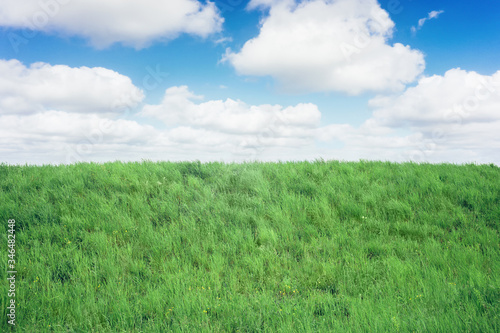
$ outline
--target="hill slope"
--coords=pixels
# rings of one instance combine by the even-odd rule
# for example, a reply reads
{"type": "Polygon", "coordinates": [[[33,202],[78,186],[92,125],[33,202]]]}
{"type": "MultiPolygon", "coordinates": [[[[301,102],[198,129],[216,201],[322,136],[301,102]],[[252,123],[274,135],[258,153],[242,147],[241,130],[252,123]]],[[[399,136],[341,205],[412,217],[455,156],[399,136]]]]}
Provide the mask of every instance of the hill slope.
{"type": "MultiPolygon", "coordinates": [[[[16,254],[16,326],[19,331],[74,331],[78,332],[131,331],[317,332],[333,330],[359,332],[397,331],[436,332],[455,331],[500,332],[500,169],[492,165],[459,165],[400,164],[373,162],[319,162],[230,164],[214,163],[132,163],[80,164],[65,166],[0,166],[0,218],[7,231],[7,221],[15,218],[16,254]]],[[[0,290],[3,314],[0,330],[7,330],[8,283],[3,282],[0,290]]],[[[6,249],[0,259],[3,267],[7,267],[8,253],[6,249]]],[[[1,281],[7,281],[6,269],[2,269],[1,281]]],[[[2,231],[2,238],[6,244],[8,232],[2,231]]]]}

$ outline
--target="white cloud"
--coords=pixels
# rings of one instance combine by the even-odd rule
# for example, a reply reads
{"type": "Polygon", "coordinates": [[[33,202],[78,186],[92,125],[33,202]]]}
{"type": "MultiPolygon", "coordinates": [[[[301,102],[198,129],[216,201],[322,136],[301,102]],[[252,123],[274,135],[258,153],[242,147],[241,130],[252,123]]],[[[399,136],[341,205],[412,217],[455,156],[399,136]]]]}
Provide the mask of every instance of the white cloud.
{"type": "Polygon", "coordinates": [[[470,72],[456,68],[447,71],[444,76],[435,75],[421,79],[417,86],[409,88],[401,95],[393,97],[375,98],[370,101],[371,106],[375,108],[374,117],[382,124],[393,127],[409,125],[415,128],[432,128],[438,126],[453,126],[459,124],[465,126],[479,123],[500,121],[500,71],[490,76],[481,75],[475,72],[470,72]]]}
{"type": "Polygon", "coordinates": [[[268,105],[249,105],[239,100],[228,99],[203,101],[203,96],[199,96],[190,91],[187,86],[168,88],[161,103],[157,105],[146,105],[138,115],[158,119],[170,128],[161,134],[165,141],[172,143],[186,154],[192,158],[215,160],[223,159],[227,161],[251,159],[282,159],[306,152],[314,148],[314,140],[316,132],[320,125],[321,115],[316,105],[309,103],[300,103],[294,106],[268,105]]]}
{"type": "Polygon", "coordinates": [[[354,95],[367,91],[389,91],[402,90],[406,84],[415,80],[422,72],[425,66],[423,53],[398,43],[391,45],[387,42],[392,36],[394,25],[387,12],[382,9],[376,0],[321,0],[303,1],[296,5],[294,1],[253,0],[249,5],[251,9],[259,6],[270,7],[269,14],[262,20],[259,35],[245,43],[240,52],[232,52],[229,48],[222,60],[231,63],[239,74],[255,76],[271,76],[279,81],[285,89],[298,92],[325,91],[339,91],[354,95]]]}
{"type": "Polygon", "coordinates": [[[98,0],[26,0],[20,1],[0,0],[0,26],[7,27],[32,29],[37,31],[52,32],[64,35],[79,36],[89,39],[94,46],[101,48],[108,46],[114,43],[120,43],[137,48],[142,48],[157,40],[170,40],[183,33],[204,37],[221,30],[223,19],[220,15],[214,3],[210,2],[203,4],[196,0],[170,0],[166,1],[150,0],[129,0],[125,1],[115,0],[102,1],[98,0]]]}
{"type": "Polygon", "coordinates": [[[279,105],[268,105],[250,106],[239,100],[228,99],[224,101],[220,100],[215,100],[199,103],[193,102],[204,98],[193,93],[186,86],[167,88],[162,104],[156,105],[146,105],[139,115],[156,118],[162,121],[168,126],[188,126],[206,129],[224,133],[243,134],[257,134],[274,123],[276,129],[282,135],[298,135],[301,130],[314,128],[319,125],[321,114],[315,104],[299,104],[295,106],[283,107],[279,105]]]}
{"type": "Polygon", "coordinates": [[[0,155],[3,161],[14,163],[71,163],[88,160],[106,160],[125,159],[135,153],[136,158],[140,158],[140,154],[147,150],[151,141],[158,136],[158,131],[151,126],[145,125],[129,120],[103,118],[95,114],[82,114],[51,110],[27,115],[6,115],[0,116],[0,155]]]}
{"type": "MultiPolygon", "coordinates": [[[[202,97],[194,94],[185,86],[168,88],[160,105],[146,105],[137,117],[128,120],[116,118],[117,114],[97,112],[87,103],[86,107],[66,100],[62,101],[50,96],[41,102],[28,92],[18,99],[27,98],[26,109],[19,110],[3,109],[0,113],[0,154],[2,162],[17,163],[69,163],[79,161],[135,160],[143,158],[177,160],[196,159],[207,160],[220,159],[231,160],[257,157],[256,150],[262,158],[275,155],[277,148],[281,154],[288,149],[297,150],[314,144],[315,131],[319,124],[321,115],[315,104],[299,104],[295,106],[266,105],[252,106],[238,100],[211,100],[203,102],[202,97]],[[169,129],[144,124],[144,116],[164,121],[169,129]],[[30,109],[34,104],[40,107],[30,109]]],[[[11,67],[21,67],[23,75],[14,75],[12,85],[27,86],[26,80],[34,86],[43,86],[47,93],[61,88],[61,80],[51,79],[43,81],[30,79],[30,69],[22,66],[19,62],[10,62],[11,67]]],[[[89,96],[93,86],[81,84],[79,92],[82,96],[89,96]]],[[[73,83],[80,81],[79,75],[85,77],[86,71],[71,72],[73,83]]],[[[79,96],[73,96],[77,102],[81,100],[79,96]]],[[[70,71],[75,69],[64,68],[70,71]]]]}
{"type": "Polygon", "coordinates": [[[318,130],[318,139],[325,141],[340,141],[345,144],[344,153],[348,151],[362,158],[387,158],[391,160],[411,160],[435,162],[472,162],[500,164],[498,153],[500,146],[500,71],[490,76],[481,75],[475,72],[469,72],[459,69],[451,69],[442,76],[437,75],[421,79],[415,87],[408,88],[404,93],[394,96],[379,96],[371,100],[370,104],[374,111],[373,116],[357,129],[347,125],[329,125],[318,130]]]}
{"type": "Polygon", "coordinates": [[[289,6],[289,5],[293,5],[294,1],[295,0],[250,0],[247,6],[247,9],[252,10],[258,8],[268,8],[283,4],[289,6]]]}
{"type": "Polygon", "coordinates": [[[26,114],[49,110],[63,110],[71,112],[88,113],[102,113],[117,112],[117,107],[122,106],[135,107],[144,97],[143,92],[132,84],[130,78],[108,69],[98,67],[94,68],[83,67],[73,68],[63,65],[52,65],[44,63],[35,63],[27,67],[17,60],[0,60],[0,114],[26,114]]]}
{"type": "Polygon", "coordinates": [[[438,11],[431,11],[428,15],[428,19],[430,19],[437,18],[440,14],[444,13],[444,10],[440,10],[438,11]]]}
{"type": "Polygon", "coordinates": [[[132,84],[130,78],[108,69],[83,67],[73,68],[63,65],[51,65],[44,63],[35,63],[27,67],[17,60],[0,60],[0,154],[2,160],[20,163],[61,163],[74,162],[99,153],[104,158],[117,153],[131,151],[134,145],[143,145],[157,135],[157,131],[152,126],[142,125],[135,121],[115,118],[123,111],[123,107],[130,108],[136,106],[144,97],[143,92],[132,84]]]}
{"type": "Polygon", "coordinates": [[[221,38],[220,38],[214,41],[215,44],[224,44],[230,42],[234,41],[233,40],[232,37],[223,37],[221,38]]]}
{"type": "Polygon", "coordinates": [[[433,11],[429,12],[427,17],[419,19],[417,27],[413,26],[411,27],[411,31],[414,33],[416,33],[416,31],[421,29],[427,20],[438,18],[438,16],[445,12],[442,10],[438,10],[440,11],[433,11]]]}
{"type": "MultiPolygon", "coordinates": [[[[321,114],[316,104],[302,103],[293,106],[271,105],[249,105],[239,100],[205,100],[189,90],[187,86],[172,87],[166,90],[163,100],[157,105],[146,105],[131,119],[118,119],[111,114],[71,109],[71,102],[66,110],[62,102],[53,103],[58,109],[49,108],[47,103],[34,112],[0,112],[0,162],[17,163],[67,163],[81,161],[138,160],[142,159],[165,160],[237,161],[258,159],[264,161],[313,159],[318,158],[346,160],[368,159],[398,161],[410,160],[436,162],[475,162],[500,164],[498,153],[500,149],[500,71],[489,76],[453,68],[441,77],[437,75],[420,79],[417,85],[399,94],[379,96],[370,100],[369,106],[373,109],[373,115],[358,127],[347,124],[332,123],[321,125],[321,114]],[[163,121],[167,126],[159,126],[155,120],[163,121]],[[143,123],[148,118],[153,119],[148,125],[143,123]]],[[[58,80],[47,80],[45,90],[49,92],[60,86],[58,80]]],[[[76,71],[75,81],[88,73],[76,71]]],[[[86,87],[81,85],[81,94],[86,95],[86,87]]],[[[23,75],[13,76],[23,82],[23,75]]]]}
{"type": "Polygon", "coordinates": [[[9,115],[1,116],[1,128],[0,132],[4,138],[23,138],[25,144],[29,143],[33,144],[39,141],[53,140],[68,143],[74,143],[93,138],[100,143],[106,142],[135,144],[143,142],[156,131],[152,126],[146,125],[141,125],[134,121],[121,119],[114,120],[107,118],[104,119],[94,114],[78,114],[52,110],[28,115],[9,115]]]}

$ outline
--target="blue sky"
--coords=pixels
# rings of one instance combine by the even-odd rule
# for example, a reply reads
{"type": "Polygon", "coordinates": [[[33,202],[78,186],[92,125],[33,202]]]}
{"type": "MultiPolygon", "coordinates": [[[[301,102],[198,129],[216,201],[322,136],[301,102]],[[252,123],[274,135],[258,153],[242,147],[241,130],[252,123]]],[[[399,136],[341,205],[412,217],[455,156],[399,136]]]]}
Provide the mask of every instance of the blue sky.
{"type": "Polygon", "coordinates": [[[282,0],[219,0],[214,3],[193,0],[147,1],[103,1],[32,0],[23,2],[2,1],[0,15],[0,162],[33,164],[125,160],[298,160],[318,158],[348,160],[370,159],[404,161],[500,163],[500,137],[497,130],[500,123],[500,3],[492,0],[479,2],[387,0],[318,0],[304,1],[282,0]]]}

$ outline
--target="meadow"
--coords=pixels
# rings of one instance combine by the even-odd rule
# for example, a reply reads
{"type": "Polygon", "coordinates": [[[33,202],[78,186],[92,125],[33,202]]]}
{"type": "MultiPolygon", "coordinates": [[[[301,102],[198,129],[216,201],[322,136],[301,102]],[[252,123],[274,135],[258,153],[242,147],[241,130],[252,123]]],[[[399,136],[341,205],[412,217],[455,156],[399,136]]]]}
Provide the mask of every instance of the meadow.
{"type": "Polygon", "coordinates": [[[1,280],[0,297],[2,308],[1,332],[13,330],[7,322],[7,221],[15,218],[16,252],[16,330],[21,332],[500,332],[500,168],[493,165],[465,165],[374,162],[344,162],[319,160],[314,162],[224,164],[191,162],[82,163],[56,166],[24,166],[0,165],[0,219],[2,223],[1,280]]]}

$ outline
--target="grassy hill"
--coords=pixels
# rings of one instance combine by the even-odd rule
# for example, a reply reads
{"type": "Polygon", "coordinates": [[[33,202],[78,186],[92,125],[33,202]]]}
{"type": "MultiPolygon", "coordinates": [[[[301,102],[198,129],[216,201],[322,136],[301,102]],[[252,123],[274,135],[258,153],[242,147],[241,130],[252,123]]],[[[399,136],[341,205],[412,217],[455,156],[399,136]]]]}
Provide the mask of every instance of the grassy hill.
{"type": "Polygon", "coordinates": [[[7,234],[7,221],[15,218],[16,254],[16,327],[18,331],[46,332],[205,332],[500,332],[500,168],[493,165],[466,165],[365,162],[318,162],[225,164],[221,163],[133,163],[79,164],[64,166],[0,166],[0,219],[4,226],[1,235],[3,244],[0,298],[3,312],[0,331],[8,331],[7,234]]]}

